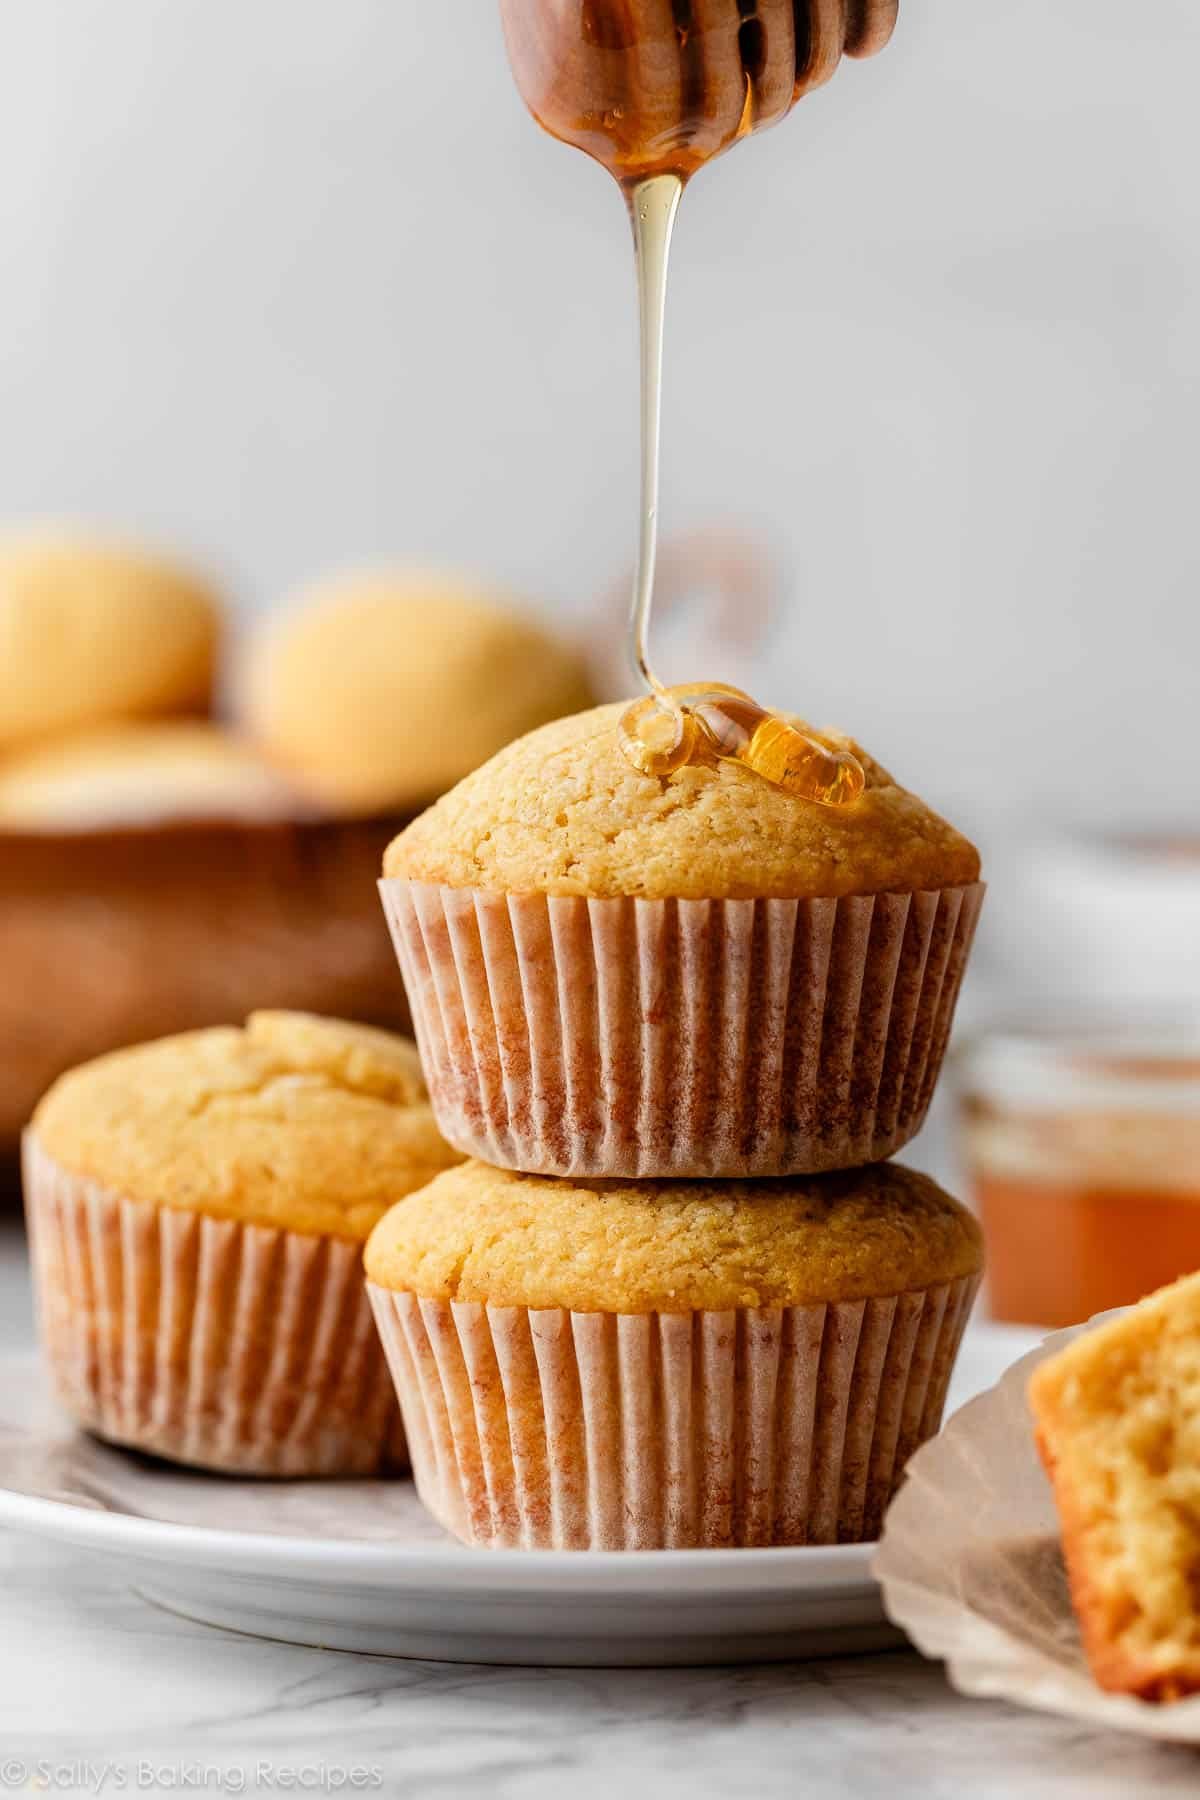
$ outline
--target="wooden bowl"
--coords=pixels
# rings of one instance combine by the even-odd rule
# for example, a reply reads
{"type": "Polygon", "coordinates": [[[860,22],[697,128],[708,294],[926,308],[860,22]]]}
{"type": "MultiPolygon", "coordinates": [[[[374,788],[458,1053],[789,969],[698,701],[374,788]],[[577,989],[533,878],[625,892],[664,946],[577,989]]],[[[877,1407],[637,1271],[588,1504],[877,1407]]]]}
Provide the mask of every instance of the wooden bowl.
{"type": "Polygon", "coordinates": [[[384,848],[412,814],[360,821],[188,822],[65,833],[0,832],[0,1157],[11,1152],[38,1098],[62,1071],[111,1049],[179,1031],[241,1020],[255,1008],[307,1009],[408,1031],[406,998],[376,889],[384,848]]]}

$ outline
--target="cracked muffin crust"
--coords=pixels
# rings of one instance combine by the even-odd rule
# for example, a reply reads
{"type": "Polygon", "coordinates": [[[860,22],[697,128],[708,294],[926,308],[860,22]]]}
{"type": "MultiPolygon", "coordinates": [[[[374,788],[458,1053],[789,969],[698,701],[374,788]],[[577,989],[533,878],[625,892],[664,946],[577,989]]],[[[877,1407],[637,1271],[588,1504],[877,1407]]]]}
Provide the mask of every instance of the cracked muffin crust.
{"type": "Polygon", "coordinates": [[[268,1476],[349,1476],[402,1465],[405,1451],[399,1414],[362,1279],[362,1241],[385,1209],[457,1159],[436,1132],[413,1045],[389,1033],[305,1014],[263,1011],[239,1028],[200,1030],[105,1056],[59,1079],[38,1108],[24,1144],[24,1182],[41,1337],[60,1401],[76,1420],[107,1439],[197,1467],[268,1476]]]}
{"type": "Polygon", "coordinates": [[[833,809],[796,797],[734,762],[713,760],[660,778],[639,773],[621,752],[616,729],[625,703],[616,703],[554,722],[511,744],[437,802],[394,840],[385,856],[384,875],[457,887],[593,897],[690,898],[807,898],[922,891],[977,881],[981,863],[974,847],[846,736],[831,732],[812,733],[831,746],[851,748],[867,772],[867,791],[855,805],[833,809]]]}
{"type": "Polygon", "coordinates": [[[60,1077],[37,1109],[31,1126],[41,1149],[65,1169],[137,1200],[225,1219],[362,1241],[386,1208],[459,1159],[437,1131],[414,1045],[382,1030],[299,1013],[267,1012],[251,1015],[244,1028],[224,1027],[184,1034],[108,1055],[60,1077]]]}
{"type": "Polygon", "coordinates": [[[928,1177],[895,1164],[804,1180],[634,1183],[551,1179],[508,1172],[472,1160],[446,1172],[385,1216],[371,1234],[365,1255],[368,1280],[430,1299],[621,1314],[787,1306],[862,1300],[920,1289],[978,1273],[982,1263],[980,1229],[971,1215],[928,1177]]]}

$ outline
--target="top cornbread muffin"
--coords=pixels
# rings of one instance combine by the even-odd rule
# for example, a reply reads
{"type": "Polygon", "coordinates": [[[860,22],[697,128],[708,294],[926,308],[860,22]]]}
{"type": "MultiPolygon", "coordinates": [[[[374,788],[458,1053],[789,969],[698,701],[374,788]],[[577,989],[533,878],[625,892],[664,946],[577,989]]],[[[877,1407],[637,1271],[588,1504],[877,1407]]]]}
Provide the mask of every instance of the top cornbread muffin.
{"type": "Polygon", "coordinates": [[[0,750],[109,720],[208,710],[219,635],[219,606],[210,588],[183,569],[135,549],[49,536],[0,540],[0,750]]]}
{"type": "Polygon", "coordinates": [[[383,573],[327,583],[314,589],[265,632],[252,657],[243,697],[247,724],[268,753],[290,768],[320,802],[338,811],[360,814],[423,806],[521,732],[591,703],[593,697],[580,656],[543,627],[505,603],[436,577],[383,573]]]}
{"type": "Polygon", "coordinates": [[[435,1127],[414,1045],[383,1031],[304,1014],[266,1012],[252,1015],[244,1028],[223,1027],[188,1033],[107,1055],[60,1078],[39,1105],[30,1127],[39,1148],[64,1168],[135,1200],[258,1225],[362,1241],[389,1206],[459,1159],[435,1127]]]}
{"type": "Polygon", "coordinates": [[[975,1275],[982,1266],[981,1234],[971,1214],[928,1178],[892,1163],[814,1180],[628,1183],[601,1180],[555,1180],[503,1171],[474,1160],[448,1171],[386,1215],[371,1234],[365,1255],[368,1278],[380,1286],[438,1300],[629,1314],[799,1305],[878,1298],[975,1275]]]}
{"type": "Polygon", "coordinates": [[[616,703],[556,721],[511,744],[434,805],[394,840],[386,853],[384,875],[457,887],[592,897],[695,898],[811,898],[928,890],[976,882],[981,861],[974,847],[849,739],[834,733],[813,733],[828,745],[853,749],[867,772],[867,790],[856,804],[832,808],[796,797],[733,761],[693,764],[662,778],[642,774],[626,760],[616,730],[626,703],[616,703]]]}

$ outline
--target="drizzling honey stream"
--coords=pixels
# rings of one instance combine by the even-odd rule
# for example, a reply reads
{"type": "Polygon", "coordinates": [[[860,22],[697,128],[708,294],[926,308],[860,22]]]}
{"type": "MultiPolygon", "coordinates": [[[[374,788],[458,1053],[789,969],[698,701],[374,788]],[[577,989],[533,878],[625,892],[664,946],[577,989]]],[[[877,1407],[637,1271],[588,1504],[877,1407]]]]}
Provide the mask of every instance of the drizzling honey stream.
{"type": "Polygon", "coordinates": [[[509,54],[519,89],[533,116],[550,134],[585,151],[616,177],[626,196],[634,232],[641,329],[641,527],[631,621],[631,655],[649,693],[626,711],[621,723],[622,750],[642,772],[663,776],[693,760],[732,759],[801,797],[832,806],[854,802],[865,787],[864,771],[850,752],[830,749],[736,689],[714,682],[667,689],[654,674],[648,647],[657,554],[663,340],[670,247],[679,201],[688,178],[739,139],[782,118],[800,97],[830,77],[843,55],[864,56],[884,47],[895,23],[898,0],[499,0],[509,54]]]}

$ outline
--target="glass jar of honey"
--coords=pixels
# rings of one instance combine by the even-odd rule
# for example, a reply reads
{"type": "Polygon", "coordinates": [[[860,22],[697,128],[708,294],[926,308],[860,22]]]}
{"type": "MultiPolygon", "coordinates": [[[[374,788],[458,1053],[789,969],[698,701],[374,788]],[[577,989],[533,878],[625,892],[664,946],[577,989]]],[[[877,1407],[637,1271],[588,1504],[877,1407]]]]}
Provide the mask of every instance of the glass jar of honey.
{"type": "Polygon", "coordinates": [[[958,1057],[964,1148],[969,1178],[987,1241],[989,1308],[998,1319],[1054,1327],[1078,1323],[1107,1308],[1130,1302],[1200,1266],[1200,1030],[1126,1028],[1037,1034],[994,1033],[979,1040],[958,1057]]]}

